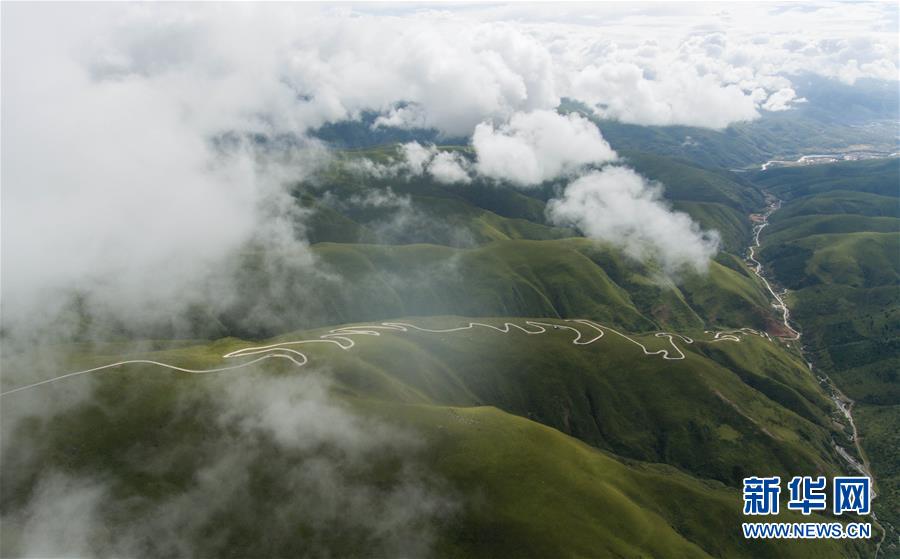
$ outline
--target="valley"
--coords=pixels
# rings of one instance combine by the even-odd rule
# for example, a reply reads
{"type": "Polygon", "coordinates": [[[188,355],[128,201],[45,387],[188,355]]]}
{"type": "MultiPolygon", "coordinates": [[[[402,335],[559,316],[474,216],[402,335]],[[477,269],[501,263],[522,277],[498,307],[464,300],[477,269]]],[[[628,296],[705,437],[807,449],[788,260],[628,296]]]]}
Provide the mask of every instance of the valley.
{"type": "MultiPolygon", "coordinates": [[[[788,294],[786,289],[776,292],[763,272],[763,264],[756,259],[755,254],[760,248],[760,234],[769,224],[769,218],[782,207],[782,201],[766,193],[767,206],[763,214],[753,214],[749,217],[755,224],[753,242],[748,248],[748,259],[757,275],[765,284],[774,301],[774,308],[782,312],[784,331],[779,337],[784,340],[800,342],[801,332],[790,325],[790,311],[783,298],[788,294]]],[[[859,434],[852,412],[855,402],[842,393],[827,375],[817,376],[830,393],[836,409],[842,414],[850,430],[848,437],[854,448],[855,456],[851,454],[837,442],[833,442],[835,451],[844,459],[851,469],[873,480],[872,498],[877,497],[877,480],[873,473],[865,451],[860,443],[859,434]]],[[[876,558],[888,534],[888,530],[878,522],[877,514],[872,515],[875,526],[882,532],[875,553],[876,558]]],[[[810,373],[816,375],[813,364],[807,361],[810,373]]],[[[760,170],[766,171],[769,164],[764,164],[760,170]]],[[[804,356],[802,342],[799,347],[804,356]]],[[[890,526],[891,533],[896,530],[890,526]]]]}
{"type": "Polygon", "coordinates": [[[900,172],[897,158],[880,161],[849,162],[795,169],[778,169],[758,176],[788,202],[778,202],[780,213],[767,215],[773,223],[763,241],[762,258],[774,267],[774,277],[796,290],[782,295],[799,311],[796,319],[806,331],[803,346],[811,369],[823,382],[847,424],[846,441],[854,446],[853,456],[835,441],[835,448],[853,469],[873,477],[879,497],[875,509],[882,521],[889,556],[897,552],[897,479],[892,465],[895,454],[888,448],[897,442],[895,435],[900,424],[892,391],[896,384],[896,352],[888,349],[897,345],[896,287],[890,287],[893,266],[891,258],[900,228],[897,195],[900,172]],[[820,246],[823,240],[835,248],[849,242],[860,248],[853,252],[832,250],[815,265],[801,246],[820,246]],[[851,269],[861,270],[871,266],[882,250],[885,265],[873,264],[888,274],[886,278],[867,273],[861,281],[845,273],[851,269]],[[852,351],[853,344],[871,347],[865,354],[852,351]],[[866,250],[854,242],[853,238],[867,236],[866,250]],[[880,326],[874,327],[874,316],[880,316],[880,326]],[[865,425],[867,419],[877,417],[873,425],[865,425]],[[877,416],[866,409],[875,406],[877,416]],[[836,328],[845,328],[845,333],[838,333],[836,328]],[[815,318],[809,305],[815,305],[815,318]]]}

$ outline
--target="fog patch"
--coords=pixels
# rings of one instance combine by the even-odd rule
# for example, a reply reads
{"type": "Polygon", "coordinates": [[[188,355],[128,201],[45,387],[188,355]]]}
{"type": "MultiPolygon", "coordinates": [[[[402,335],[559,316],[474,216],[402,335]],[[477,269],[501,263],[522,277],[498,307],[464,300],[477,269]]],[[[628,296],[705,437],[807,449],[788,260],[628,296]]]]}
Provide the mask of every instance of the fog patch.
{"type": "MultiPolygon", "coordinates": [[[[97,555],[94,540],[97,536],[100,508],[107,491],[103,484],[91,481],[85,478],[75,478],[60,472],[52,472],[41,479],[37,484],[33,496],[21,518],[21,557],[85,557],[97,555]]],[[[109,553],[107,548],[102,554],[109,553]]]]}
{"type": "Polygon", "coordinates": [[[417,200],[409,194],[398,194],[390,187],[374,187],[368,187],[361,193],[354,193],[348,196],[341,196],[331,191],[327,191],[319,198],[322,205],[346,215],[363,226],[368,236],[360,241],[388,244],[432,243],[456,247],[471,247],[476,245],[476,240],[470,230],[467,223],[460,223],[450,215],[441,213],[439,207],[440,201],[417,200]]]}
{"type": "MultiPolygon", "coordinates": [[[[4,554],[23,556],[220,556],[224,554],[319,557],[429,557],[441,525],[459,508],[453,490],[424,466],[425,443],[416,432],[356,411],[332,397],[328,381],[314,374],[274,377],[245,372],[222,383],[212,381],[201,401],[186,397],[165,403],[171,423],[160,428],[179,430],[168,434],[169,443],[155,449],[149,460],[130,454],[152,441],[122,440],[109,450],[116,464],[63,469],[57,458],[39,454],[30,465],[35,475],[23,505],[10,510],[10,491],[23,489],[5,484],[4,520],[6,540],[4,554]]],[[[77,425],[66,440],[51,436],[55,444],[82,445],[90,426],[77,425]]],[[[128,397],[135,413],[144,412],[150,400],[134,393],[128,397]]],[[[66,448],[46,448],[41,452],[64,453],[66,448]]],[[[125,410],[108,409],[112,418],[125,410]]]]}

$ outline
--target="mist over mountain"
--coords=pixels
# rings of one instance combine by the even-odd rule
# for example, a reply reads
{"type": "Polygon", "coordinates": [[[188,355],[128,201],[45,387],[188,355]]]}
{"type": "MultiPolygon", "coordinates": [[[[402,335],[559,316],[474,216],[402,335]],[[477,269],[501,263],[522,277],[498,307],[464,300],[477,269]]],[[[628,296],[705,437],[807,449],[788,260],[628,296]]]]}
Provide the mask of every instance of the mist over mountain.
{"type": "Polygon", "coordinates": [[[899,553],[898,526],[898,238],[898,9],[894,4],[825,2],[753,4],[3,4],[0,281],[0,555],[7,557],[614,557],[881,557],[899,553]],[[873,516],[781,511],[772,522],[872,523],[871,539],[755,540],[740,534],[744,477],[866,474],[876,486],[873,516]]]}

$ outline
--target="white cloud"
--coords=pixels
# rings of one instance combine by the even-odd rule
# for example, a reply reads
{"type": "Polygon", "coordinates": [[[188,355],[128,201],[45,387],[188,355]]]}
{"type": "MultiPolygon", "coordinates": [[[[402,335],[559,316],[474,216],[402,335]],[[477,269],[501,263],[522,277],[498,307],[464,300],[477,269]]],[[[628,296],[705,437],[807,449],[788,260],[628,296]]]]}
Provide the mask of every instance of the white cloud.
{"type": "Polygon", "coordinates": [[[422,175],[425,171],[429,163],[435,155],[437,150],[432,146],[425,147],[417,142],[409,142],[401,146],[401,151],[403,158],[403,162],[401,165],[405,170],[414,175],[422,175]]]}
{"type": "Polygon", "coordinates": [[[632,257],[643,260],[650,258],[659,262],[667,273],[676,273],[685,267],[700,272],[706,271],[709,260],[718,250],[719,239],[716,232],[703,232],[687,214],[672,211],[661,198],[661,186],[647,181],[631,169],[617,166],[610,166],[577,179],[566,188],[561,198],[549,201],[547,209],[548,217],[556,224],[577,227],[589,237],[606,241],[625,250],[632,257]]]}
{"type": "Polygon", "coordinates": [[[285,79],[311,100],[329,100],[327,105],[338,107],[349,116],[368,109],[388,112],[375,124],[408,127],[434,127],[451,136],[467,136],[476,124],[486,118],[506,118],[515,111],[555,107],[560,100],[555,90],[552,59],[543,45],[514,26],[490,22],[476,24],[443,14],[425,14],[398,18],[373,16],[335,17],[322,14],[311,18],[308,26],[298,26],[291,53],[292,63],[285,71],[285,79]]]}
{"type": "Polygon", "coordinates": [[[414,141],[400,145],[398,156],[385,163],[375,162],[368,158],[364,157],[352,159],[344,163],[344,168],[361,175],[382,178],[397,178],[406,179],[428,175],[443,184],[458,184],[471,182],[472,165],[464,156],[457,152],[440,150],[433,144],[422,144],[414,141]]]}
{"type": "Polygon", "coordinates": [[[497,126],[489,122],[479,124],[475,129],[472,140],[477,159],[476,169],[480,175],[496,179],[508,181],[520,186],[533,186],[560,176],[573,173],[588,165],[606,162],[615,159],[615,154],[593,123],[576,114],[562,115],[552,111],[533,111],[525,113],[516,113],[507,123],[497,126]]]}
{"type": "MultiPolygon", "coordinates": [[[[755,118],[769,96],[790,87],[793,74],[814,73],[852,83],[863,76],[894,81],[898,80],[897,7],[884,4],[825,3],[810,11],[775,5],[769,9],[751,4],[731,4],[713,12],[700,4],[672,3],[663,7],[658,4],[630,6],[626,9],[610,5],[573,6],[561,11],[524,7],[487,9],[479,16],[488,19],[516,18],[553,53],[559,95],[577,98],[589,104],[598,104],[599,115],[639,124],[686,124],[721,128],[733,122],[755,118]]],[[[785,104],[776,106],[789,108],[783,93],[778,96],[785,104]]]]}
{"type": "Polygon", "coordinates": [[[648,182],[633,170],[619,166],[607,166],[598,171],[589,171],[589,167],[617,160],[617,155],[609,146],[593,123],[575,114],[564,116],[548,110],[528,113],[518,113],[506,124],[496,128],[490,123],[479,124],[472,139],[477,159],[475,169],[479,175],[508,182],[518,187],[527,188],[561,177],[583,175],[566,186],[560,196],[548,201],[547,218],[559,225],[576,227],[589,237],[606,241],[625,250],[628,255],[639,260],[652,259],[660,263],[665,274],[676,274],[685,267],[703,273],[718,250],[719,240],[717,231],[704,232],[687,214],[673,211],[662,198],[662,184],[648,182]]]}
{"type": "Polygon", "coordinates": [[[692,67],[684,65],[673,65],[659,70],[654,79],[647,79],[645,71],[635,64],[622,62],[588,66],[574,76],[572,87],[572,96],[589,104],[599,116],[637,124],[654,125],[680,124],[721,129],[733,122],[751,120],[759,116],[754,99],[735,84],[724,84],[712,74],[700,75],[692,67]]]}
{"type": "Polygon", "coordinates": [[[790,110],[792,103],[798,103],[805,102],[805,99],[801,98],[797,98],[796,93],[792,88],[782,88],[768,96],[767,100],[762,104],[762,108],[768,111],[781,111],[790,110]]]}
{"type": "Polygon", "coordinates": [[[467,183],[471,181],[470,177],[467,170],[468,164],[459,154],[444,151],[436,154],[432,160],[428,167],[428,171],[437,181],[445,184],[462,183],[467,183]]]}
{"type": "Polygon", "coordinates": [[[401,159],[397,162],[387,165],[382,165],[377,174],[384,176],[397,176],[406,173],[412,176],[429,175],[442,184],[467,183],[471,182],[470,171],[470,163],[458,153],[439,150],[435,145],[423,145],[417,142],[409,142],[401,146],[401,159]]]}

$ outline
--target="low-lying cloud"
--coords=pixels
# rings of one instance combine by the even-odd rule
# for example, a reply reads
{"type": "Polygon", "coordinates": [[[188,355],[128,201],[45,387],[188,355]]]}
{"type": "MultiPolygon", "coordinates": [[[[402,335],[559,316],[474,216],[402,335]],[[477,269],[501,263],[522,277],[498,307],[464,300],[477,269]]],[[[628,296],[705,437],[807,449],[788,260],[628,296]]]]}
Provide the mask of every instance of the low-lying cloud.
{"type": "Polygon", "coordinates": [[[402,156],[401,161],[393,166],[385,167],[388,175],[395,175],[399,172],[405,171],[414,176],[428,175],[438,182],[443,184],[466,183],[471,181],[469,173],[469,162],[458,153],[438,150],[435,145],[423,145],[417,142],[410,142],[401,146],[402,156]]]}
{"type": "Polygon", "coordinates": [[[704,232],[686,213],[673,211],[662,197],[663,185],[652,183],[627,167],[608,165],[618,157],[592,122],[576,114],[562,115],[553,112],[537,111],[531,113],[516,113],[509,123],[496,127],[486,122],[477,126],[473,139],[476,160],[475,169],[481,176],[505,182],[521,188],[532,188],[550,181],[569,180],[559,195],[548,202],[546,212],[551,223],[567,227],[574,226],[589,237],[602,240],[624,249],[629,256],[642,261],[656,260],[667,274],[674,275],[686,268],[705,273],[710,259],[718,252],[719,238],[715,231],[704,232]]]}
{"type": "Polygon", "coordinates": [[[305,139],[271,154],[251,139],[251,134],[276,132],[271,115],[284,116],[283,97],[264,74],[272,58],[244,59],[219,34],[223,29],[179,10],[148,10],[95,6],[12,6],[4,12],[3,35],[2,286],[4,334],[33,327],[32,336],[43,336],[48,329],[64,335],[88,326],[91,315],[110,317],[105,327],[124,333],[130,326],[182,322],[185,307],[235,298],[233,287],[220,278],[240,252],[254,249],[274,251],[300,265],[311,262],[303,242],[302,209],[292,200],[286,187],[327,161],[327,152],[316,142],[305,139]],[[209,278],[224,291],[211,292],[209,278]],[[69,313],[74,304],[85,313],[69,313]]]}
{"type": "Polygon", "coordinates": [[[627,254],[642,260],[651,259],[660,263],[666,272],[675,273],[686,267],[699,272],[705,271],[710,260],[718,251],[719,239],[717,232],[705,232],[685,213],[673,211],[661,198],[662,185],[650,183],[631,169],[617,166],[609,166],[600,171],[593,172],[579,178],[567,186],[561,197],[550,201],[547,208],[547,215],[555,224],[578,227],[588,237],[603,240],[624,249],[627,254]]]}

